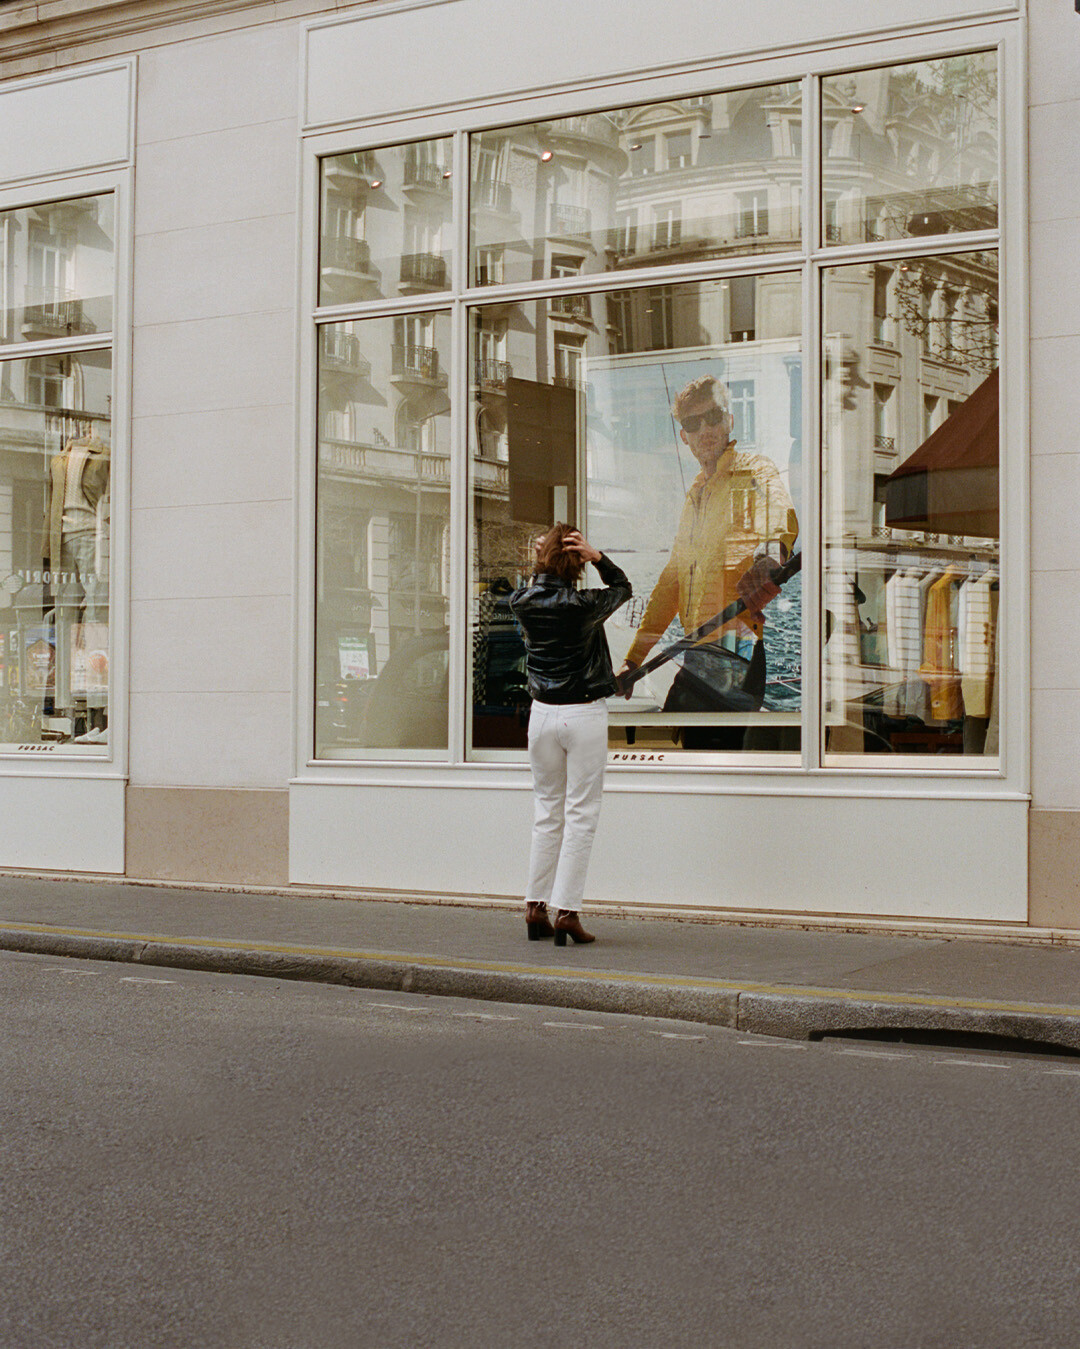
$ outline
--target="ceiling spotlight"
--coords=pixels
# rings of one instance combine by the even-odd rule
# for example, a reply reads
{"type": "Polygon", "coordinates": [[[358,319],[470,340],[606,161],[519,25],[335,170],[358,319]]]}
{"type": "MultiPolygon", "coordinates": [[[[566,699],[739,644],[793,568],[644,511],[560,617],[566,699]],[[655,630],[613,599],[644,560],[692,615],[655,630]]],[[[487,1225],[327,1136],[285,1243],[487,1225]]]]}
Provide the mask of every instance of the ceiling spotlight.
{"type": "Polygon", "coordinates": [[[636,151],[642,149],[642,143],[638,142],[630,145],[630,151],[636,151]]]}
{"type": "Polygon", "coordinates": [[[443,172],[443,179],[450,179],[452,175],[452,171],[449,169],[443,172]]]}
{"type": "Polygon", "coordinates": [[[370,184],[371,189],[375,190],[382,186],[382,180],[377,180],[372,180],[370,184]]]}
{"type": "Polygon", "coordinates": [[[851,111],[853,114],[857,114],[861,113],[864,109],[864,105],[860,104],[856,104],[851,107],[851,111]]]}
{"type": "Polygon", "coordinates": [[[547,162],[551,160],[553,156],[553,152],[550,150],[546,150],[542,152],[540,157],[543,162],[547,162]]]}

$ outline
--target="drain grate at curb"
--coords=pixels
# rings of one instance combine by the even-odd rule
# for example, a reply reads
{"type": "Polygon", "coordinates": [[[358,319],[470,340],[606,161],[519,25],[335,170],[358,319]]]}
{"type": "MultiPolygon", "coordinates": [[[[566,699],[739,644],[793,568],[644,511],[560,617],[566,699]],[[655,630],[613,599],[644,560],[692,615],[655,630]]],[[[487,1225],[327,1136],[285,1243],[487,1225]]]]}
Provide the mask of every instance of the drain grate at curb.
{"type": "Polygon", "coordinates": [[[1043,1056],[1071,1060],[1080,1059],[1080,1049],[1054,1041],[992,1032],[968,1031],[897,1026],[893,1027],[850,1028],[813,1032],[807,1038],[816,1042],[842,1041],[875,1044],[899,1044],[925,1048],[1009,1055],[1043,1056]]]}

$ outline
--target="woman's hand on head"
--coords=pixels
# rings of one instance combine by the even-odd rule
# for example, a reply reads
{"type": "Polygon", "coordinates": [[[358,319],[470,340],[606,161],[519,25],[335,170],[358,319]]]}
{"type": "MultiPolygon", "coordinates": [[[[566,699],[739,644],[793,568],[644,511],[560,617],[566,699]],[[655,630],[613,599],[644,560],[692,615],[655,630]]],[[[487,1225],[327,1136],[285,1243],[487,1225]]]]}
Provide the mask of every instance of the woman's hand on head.
{"type": "Polygon", "coordinates": [[[596,549],[581,535],[580,531],[572,531],[565,536],[563,546],[566,550],[575,554],[585,562],[597,562],[602,554],[596,549]]]}

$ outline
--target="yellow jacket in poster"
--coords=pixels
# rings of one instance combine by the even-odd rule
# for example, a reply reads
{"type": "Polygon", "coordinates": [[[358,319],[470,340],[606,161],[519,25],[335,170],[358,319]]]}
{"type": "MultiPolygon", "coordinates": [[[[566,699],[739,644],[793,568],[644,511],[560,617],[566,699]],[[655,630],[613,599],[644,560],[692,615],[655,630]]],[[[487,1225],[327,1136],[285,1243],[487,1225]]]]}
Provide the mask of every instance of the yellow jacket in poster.
{"type": "MultiPolygon", "coordinates": [[[[737,598],[736,584],[752,563],[756,548],[778,540],[789,553],[798,535],[798,524],[792,502],[774,463],[764,456],[740,453],[732,448],[722,456],[711,478],[701,471],[691,486],[684,504],[671,555],[655,585],[636,636],[625,660],[639,666],[677,614],[686,633],[702,625],[737,598]]],[[[747,623],[759,637],[761,624],[747,623]]],[[[715,640],[719,631],[704,636],[703,641],[715,640]]]]}

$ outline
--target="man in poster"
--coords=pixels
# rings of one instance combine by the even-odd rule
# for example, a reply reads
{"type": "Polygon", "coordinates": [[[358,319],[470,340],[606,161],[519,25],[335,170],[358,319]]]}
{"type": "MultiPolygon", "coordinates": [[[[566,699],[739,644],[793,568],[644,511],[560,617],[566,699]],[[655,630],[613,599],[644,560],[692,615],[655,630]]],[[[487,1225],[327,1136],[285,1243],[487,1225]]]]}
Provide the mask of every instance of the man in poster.
{"type": "MultiPolygon", "coordinates": [[[[753,695],[742,692],[749,676],[764,685],[764,607],[780,593],[774,577],[789,556],[799,530],[792,501],[773,462],[763,456],[736,452],[728,390],[710,374],[691,381],[677,395],[672,409],[682,439],[702,467],[687,494],[671,554],[653,590],[635,638],[619,673],[621,679],[639,667],[677,614],[685,634],[699,628],[739,598],[746,610],[725,629],[752,641],[757,672],[729,653],[734,643],[730,636],[721,649],[721,629],[707,631],[687,655],[665,701],[665,711],[737,711],[752,707],[753,695]],[[740,688],[727,687],[710,672],[721,667],[736,671],[740,688]],[[727,662],[717,660],[723,650],[727,662]]],[[[735,748],[737,739],[687,730],[683,737],[686,747],[735,748]]]]}

